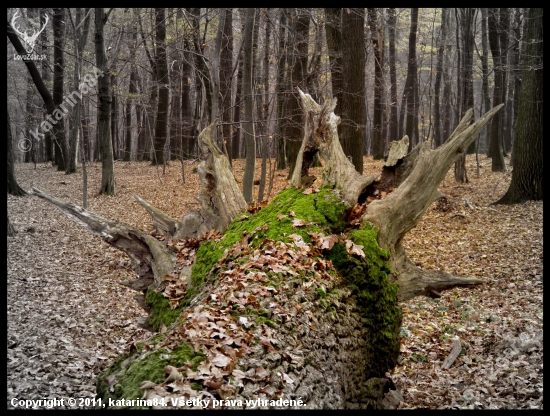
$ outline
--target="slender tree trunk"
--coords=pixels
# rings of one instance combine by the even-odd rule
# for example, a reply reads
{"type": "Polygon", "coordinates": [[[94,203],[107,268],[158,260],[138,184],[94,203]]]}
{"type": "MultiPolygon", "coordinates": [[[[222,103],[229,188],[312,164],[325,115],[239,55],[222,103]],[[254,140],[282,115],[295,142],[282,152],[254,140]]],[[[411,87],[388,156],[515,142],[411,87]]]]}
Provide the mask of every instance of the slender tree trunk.
{"type": "Polygon", "coordinates": [[[166,51],[166,33],[165,8],[155,8],[156,40],[156,77],[159,83],[158,92],[157,117],[156,118],[154,148],[155,156],[152,161],[152,165],[165,165],[164,149],[167,138],[168,107],[169,95],[169,84],[166,51]]]}
{"type": "MultiPolygon", "coordinates": [[[[53,90],[53,102],[56,109],[63,102],[64,66],[65,17],[65,8],[55,8],[53,11],[54,50],[53,90]]],[[[54,133],[55,162],[57,166],[57,171],[64,171],[68,163],[66,147],[66,141],[63,116],[59,109],[55,116],[54,133]]]]}
{"type": "MultiPolygon", "coordinates": [[[[484,106],[485,113],[491,107],[489,91],[488,51],[487,17],[487,8],[481,8],[482,19],[481,24],[482,32],[481,30],[482,52],[481,60],[482,66],[482,90],[484,106]]],[[[486,126],[483,130],[482,135],[481,135],[484,140],[484,149],[486,153],[488,146],[488,127],[486,126]]]]}
{"type": "Polygon", "coordinates": [[[241,53],[241,56],[238,57],[237,84],[235,98],[235,103],[233,111],[233,126],[231,144],[231,149],[232,159],[236,159],[240,157],[241,127],[241,108],[243,101],[242,96],[243,78],[243,74],[244,60],[241,53]]]}
{"type": "MultiPolygon", "coordinates": [[[[44,133],[44,137],[45,159],[46,162],[54,162],[54,156],[52,135],[49,131],[44,133]]],[[[42,79],[44,83],[48,83],[50,79],[50,69],[49,64],[47,59],[41,60],[41,73],[42,79]]],[[[40,35],[41,45],[41,53],[46,56],[49,56],[48,47],[49,44],[47,34],[48,30],[43,30],[40,35]]],[[[40,9],[40,24],[42,28],[46,23],[46,9],[40,9]]],[[[43,109],[44,120],[47,115],[47,108],[45,105],[43,109]]]]}
{"type": "MultiPolygon", "coordinates": [[[[499,25],[499,29],[498,33],[500,46],[500,51],[501,67],[502,73],[500,93],[501,93],[500,103],[506,103],[507,99],[508,73],[508,53],[510,21],[508,8],[500,8],[499,25]]],[[[499,135],[503,156],[507,156],[507,153],[505,145],[505,138],[506,118],[509,116],[505,110],[499,113],[500,119],[499,127],[500,127],[499,135]]],[[[507,171],[506,166],[504,163],[504,170],[507,171]]]]}
{"type": "Polygon", "coordinates": [[[335,114],[341,115],[342,95],[343,88],[342,71],[342,8],[325,8],[325,29],[330,69],[332,92],[332,96],[337,99],[335,114]]]}
{"type": "Polygon", "coordinates": [[[407,72],[406,93],[406,98],[407,102],[406,109],[406,126],[405,133],[409,138],[409,153],[415,145],[412,144],[418,142],[418,137],[414,137],[415,99],[415,94],[417,79],[416,41],[418,22],[418,8],[411,8],[411,21],[409,37],[409,51],[407,72]]]}
{"type": "Polygon", "coordinates": [[[373,156],[374,160],[379,160],[384,158],[384,147],[382,139],[382,100],[384,83],[383,76],[383,41],[381,29],[378,24],[377,8],[368,8],[368,18],[371,34],[374,57],[375,70],[374,91],[374,109],[372,134],[373,146],[373,156]]]}
{"type": "Polygon", "coordinates": [[[271,29],[270,12],[269,7],[266,11],[266,23],[265,28],[263,70],[263,101],[261,117],[263,122],[262,147],[262,156],[261,173],[258,194],[258,202],[262,202],[264,199],[264,193],[266,181],[267,169],[267,160],[269,151],[268,147],[269,123],[268,125],[269,113],[269,51],[271,29]]]}
{"type": "Polygon", "coordinates": [[[191,81],[193,74],[192,64],[193,58],[191,53],[189,40],[184,40],[184,48],[182,64],[182,129],[183,141],[182,146],[184,159],[190,159],[193,149],[193,139],[192,139],[194,131],[193,116],[191,101],[191,81]]]}
{"type": "Polygon", "coordinates": [[[222,137],[225,149],[227,149],[227,155],[231,163],[232,157],[231,141],[232,133],[232,114],[231,110],[232,94],[233,45],[233,10],[227,7],[226,11],[224,28],[221,49],[220,86],[221,105],[222,137]]]}
{"type": "MultiPolygon", "coordinates": [[[[91,19],[91,13],[87,13],[92,9],[86,8],[87,9],[77,8],[76,11],[75,21],[73,27],[74,45],[76,54],[73,84],[73,90],[78,92],[82,74],[82,66],[84,49],[86,45],[88,37],[91,19]]],[[[79,152],[81,127],[82,123],[81,110],[82,112],[82,97],[76,100],[70,120],[70,131],[69,164],[66,171],[68,174],[77,172],[77,166],[79,155],[83,152],[79,152]]]]}
{"type": "Polygon", "coordinates": [[[118,104],[117,95],[115,92],[117,89],[117,81],[115,76],[111,72],[111,92],[112,96],[111,103],[111,117],[110,122],[112,146],[113,150],[113,157],[116,161],[119,155],[117,154],[118,146],[118,104]]]}
{"type": "Polygon", "coordinates": [[[278,34],[279,38],[278,50],[277,81],[276,93],[277,95],[277,121],[276,126],[277,154],[276,169],[281,170],[286,169],[287,165],[286,148],[286,142],[285,138],[286,134],[286,125],[287,121],[284,116],[286,112],[285,108],[287,101],[286,95],[287,75],[286,69],[288,52],[287,51],[287,17],[290,10],[281,8],[279,15],[279,30],[278,34]]]}
{"type": "Polygon", "coordinates": [[[98,126],[99,138],[101,147],[102,169],[102,178],[99,193],[109,195],[116,195],[116,188],[114,174],[114,159],[110,128],[111,100],[110,70],[108,66],[104,42],[104,28],[106,21],[105,13],[103,8],[95,8],[95,28],[96,26],[95,39],[96,67],[102,72],[98,79],[98,99],[99,103],[98,110],[99,119],[98,126]]]}
{"type": "Polygon", "coordinates": [[[83,97],[82,104],[81,124],[82,128],[82,144],[85,162],[92,160],[91,147],[92,147],[90,139],[91,135],[91,128],[89,116],[89,97],[83,97]]]}
{"type": "MultiPolygon", "coordinates": [[[[128,89],[128,96],[126,102],[126,129],[125,144],[124,161],[132,161],[132,132],[133,128],[132,123],[132,107],[135,106],[135,98],[137,94],[137,69],[134,62],[133,64],[132,62],[130,72],[130,77],[128,89]]],[[[133,40],[134,44],[137,43],[137,32],[135,29],[133,32],[133,40]]],[[[131,53],[135,53],[134,49],[131,53]]],[[[136,122],[139,123],[139,120],[136,122]]]]}
{"type": "MultiPolygon", "coordinates": [[[[219,117],[220,95],[220,64],[222,44],[222,40],[224,33],[226,10],[227,9],[223,8],[220,11],[217,33],[215,44],[214,53],[211,61],[212,65],[213,80],[212,81],[212,105],[211,109],[210,124],[219,117]]],[[[214,141],[223,149],[219,140],[217,140],[217,130],[214,130],[214,141]]]]}
{"type": "Polygon", "coordinates": [[[32,136],[31,131],[35,123],[34,110],[34,105],[33,101],[34,95],[32,78],[29,73],[27,76],[26,100],[25,119],[25,141],[26,145],[24,148],[24,163],[30,163],[32,158],[31,157],[37,145],[36,139],[32,136]]]}
{"type": "Polygon", "coordinates": [[[398,135],[398,123],[397,90],[396,63],[395,31],[396,25],[396,8],[388,8],[388,19],[389,41],[389,60],[390,82],[391,85],[390,90],[390,107],[389,134],[390,138],[389,141],[397,141],[401,139],[398,135]]]}
{"type": "MultiPolygon", "coordinates": [[[[434,91],[434,136],[435,146],[438,147],[443,144],[441,116],[442,112],[440,108],[440,99],[441,83],[443,72],[443,64],[445,45],[447,40],[449,8],[442,8],[441,26],[439,44],[437,58],[437,64],[434,91]]],[[[446,101],[448,97],[444,97],[446,101]]]]}
{"type": "MultiPolygon", "coordinates": [[[[462,55],[460,71],[461,75],[460,78],[461,82],[460,87],[461,95],[460,113],[459,117],[462,118],[466,111],[474,107],[473,92],[473,73],[472,69],[473,63],[473,44],[474,40],[473,25],[475,10],[471,8],[459,9],[460,18],[461,36],[460,38],[461,42],[462,55]]],[[[455,179],[458,182],[465,183],[469,182],[466,169],[466,154],[465,154],[457,160],[454,167],[455,179]]],[[[475,152],[475,143],[472,143],[466,153],[475,152]]]]}
{"type": "Polygon", "coordinates": [[[291,61],[289,65],[289,80],[287,102],[285,107],[288,124],[286,127],[286,147],[289,166],[289,178],[291,177],[296,165],[296,161],[303,137],[303,115],[299,103],[296,88],[303,87],[306,82],[310,17],[310,10],[306,9],[297,9],[292,11],[290,26],[291,28],[290,33],[289,47],[292,45],[291,61]]]}
{"type": "Polygon", "coordinates": [[[25,196],[26,192],[21,188],[17,182],[15,175],[14,163],[13,146],[13,138],[9,113],[7,109],[7,135],[6,139],[7,143],[7,190],[8,194],[19,196],[25,196]]]}
{"type": "Polygon", "coordinates": [[[253,92],[252,77],[253,73],[252,69],[253,65],[253,30],[255,18],[255,8],[250,8],[246,10],[244,33],[243,34],[244,49],[243,66],[243,82],[244,104],[245,109],[243,130],[246,149],[246,158],[245,171],[243,181],[243,195],[246,203],[252,202],[253,183],[254,179],[256,150],[253,117],[254,108],[253,107],[253,92]]]}
{"type": "Polygon", "coordinates": [[[363,134],[365,130],[366,108],[364,96],[365,92],[365,66],[366,62],[364,29],[365,21],[365,8],[343,10],[342,15],[342,76],[343,80],[342,115],[342,146],[345,154],[351,157],[356,170],[362,175],[363,169],[363,134]]]}
{"type": "MultiPolygon", "coordinates": [[[[503,69],[502,65],[500,41],[498,34],[499,22],[499,18],[498,9],[494,8],[489,8],[488,14],[489,43],[493,59],[494,73],[494,78],[493,105],[495,106],[502,103],[502,95],[501,91],[502,85],[502,75],[503,69]]],[[[490,134],[490,143],[488,156],[492,158],[492,171],[505,171],[505,165],[502,147],[502,143],[500,139],[500,118],[498,115],[492,119],[490,134]]]]}

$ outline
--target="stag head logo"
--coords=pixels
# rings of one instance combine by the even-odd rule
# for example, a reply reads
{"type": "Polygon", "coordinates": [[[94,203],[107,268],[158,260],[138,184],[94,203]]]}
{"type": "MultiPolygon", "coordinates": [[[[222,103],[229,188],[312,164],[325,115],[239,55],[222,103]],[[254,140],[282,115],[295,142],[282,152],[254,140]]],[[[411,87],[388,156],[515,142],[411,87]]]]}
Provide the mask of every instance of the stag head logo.
{"type": "Polygon", "coordinates": [[[45,14],[45,21],[43,26],[37,33],[33,28],[33,34],[29,36],[27,33],[28,29],[24,30],[23,32],[19,30],[18,26],[15,22],[19,13],[20,12],[16,12],[13,16],[11,21],[11,25],[16,33],[20,36],[24,43],[24,47],[27,53],[32,53],[37,39],[40,34],[44,30],[49,19],[47,14],[45,14]]]}

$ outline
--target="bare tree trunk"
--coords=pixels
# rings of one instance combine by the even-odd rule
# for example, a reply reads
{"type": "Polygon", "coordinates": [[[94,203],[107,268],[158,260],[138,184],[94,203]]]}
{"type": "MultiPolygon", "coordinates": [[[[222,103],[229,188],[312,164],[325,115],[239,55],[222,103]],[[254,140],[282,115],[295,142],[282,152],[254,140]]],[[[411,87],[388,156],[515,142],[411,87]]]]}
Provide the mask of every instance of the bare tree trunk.
{"type": "Polygon", "coordinates": [[[441,26],[437,60],[436,75],[434,89],[434,136],[435,146],[438,147],[443,144],[442,134],[441,127],[442,129],[440,102],[441,83],[443,72],[443,62],[446,40],[447,42],[448,22],[449,8],[442,8],[441,26]]]}
{"type": "Polygon", "coordinates": [[[243,68],[243,81],[244,105],[245,106],[243,131],[246,148],[246,157],[245,172],[243,180],[243,195],[246,203],[252,202],[253,194],[252,196],[255,167],[255,158],[256,154],[255,136],[253,118],[254,117],[252,80],[253,52],[252,48],[253,40],[253,31],[255,16],[255,8],[250,8],[246,10],[245,24],[243,36],[244,47],[243,68]]]}
{"type": "Polygon", "coordinates": [[[372,132],[373,148],[373,156],[374,160],[379,160],[384,158],[384,147],[382,137],[382,100],[384,84],[383,75],[383,43],[382,31],[378,24],[377,12],[377,8],[368,8],[368,19],[371,32],[371,37],[374,55],[375,67],[374,96],[374,103],[373,128],[372,132]]]}
{"type": "MultiPolygon", "coordinates": [[[[54,161],[53,145],[52,136],[49,131],[44,134],[44,138],[45,158],[46,162],[54,161]]],[[[42,79],[45,83],[49,82],[50,76],[50,70],[47,58],[46,60],[42,60],[41,67],[41,73],[42,79]]],[[[43,55],[48,56],[48,43],[47,30],[43,30],[40,35],[41,43],[41,51],[43,55]]],[[[42,28],[46,23],[46,9],[40,9],[40,24],[42,28]]],[[[47,115],[47,106],[44,106],[44,119],[47,115]]]]}
{"type": "Polygon", "coordinates": [[[243,68],[244,60],[241,54],[238,58],[237,85],[236,90],[234,110],[233,119],[233,127],[231,143],[231,149],[232,159],[240,158],[241,124],[240,125],[241,120],[240,118],[241,112],[241,106],[243,102],[242,96],[243,76],[243,68]]]}
{"type": "Polygon", "coordinates": [[[26,192],[21,188],[17,182],[15,175],[14,165],[13,144],[13,138],[9,113],[7,109],[7,135],[6,139],[7,143],[7,190],[8,194],[19,196],[25,196],[26,192]]]}
{"type": "Polygon", "coordinates": [[[309,38],[310,14],[308,9],[293,9],[291,13],[289,25],[290,27],[288,44],[292,51],[289,50],[289,72],[288,76],[289,82],[287,88],[287,101],[285,107],[287,123],[285,134],[286,146],[289,168],[289,179],[292,175],[296,165],[298,152],[300,148],[303,131],[303,117],[296,92],[296,88],[303,87],[306,82],[309,38]]]}
{"type": "Polygon", "coordinates": [[[166,33],[165,8],[155,8],[156,37],[156,78],[159,84],[158,93],[158,97],[157,114],[155,128],[155,133],[154,150],[155,156],[151,163],[154,165],[164,165],[165,161],[164,150],[167,138],[168,107],[169,93],[169,84],[167,63],[166,56],[166,33]]]}
{"type": "MultiPolygon", "coordinates": [[[[481,8],[482,19],[481,23],[482,31],[481,35],[482,47],[482,54],[481,58],[483,79],[482,80],[482,90],[484,106],[484,111],[488,111],[491,106],[490,100],[489,89],[488,53],[488,48],[487,41],[488,43],[487,24],[487,8],[481,8]]],[[[488,129],[486,126],[483,131],[482,135],[484,139],[484,148],[486,152],[488,148],[488,129]]]]}
{"type": "Polygon", "coordinates": [[[99,119],[98,124],[98,131],[101,149],[102,167],[102,178],[99,193],[109,195],[116,195],[116,188],[114,174],[114,159],[110,126],[111,104],[112,100],[111,96],[110,73],[108,66],[104,42],[104,28],[107,18],[103,8],[95,8],[95,28],[96,26],[95,39],[96,67],[102,72],[98,79],[98,99],[99,103],[98,112],[99,119]]]}
{"type": "Polygon", "coordinates": [[[286,169],[287,165],[286,144],[286,129],[287,121],[285,118],[286,111],[285,107],[288,100],[286,99],[287,73],[286,67],[287,63],[288,52],[287,48],[288,44],[287,17],[289,12],[288,9],[281,8],[279,19],[279,34],[277,76],[277,85],[276,89],[277,93],[277,134],[276,138],[277,142],[277,156],[276,167],[280,170],[286,169]]]}
{"type": "MultiPolygon", "coordinates": [[[[137,85],[138,79],[137,70],[135,62],[135,57],[138,39],[137,36],[138,32],[135,22],[132,26],[132,39],[129,46],[130,54],[130,76],[128,88],[128,96],[126,102],[126,123],[125,148],[124,156],[123,160],[128,161],[132,161],[132,130],[134,130],[132,123],[132,107],[136,107],[136,98],[138,91],[137,85]]],[[[136,117],[136,124],[139,125],[140,121],[139,117],[136,117]]]]}
{"type": "Polygon", "coordinates": [[[232,157],[231,141],[232,131],[232,103],[233,49],[233,10],[229,7],[226,12],[224,28],[221,49],[220,87],[221,103],[222,139],[230,162],[232,157]]]}
{"type": "MultiPolygon", "coordinates": [[[[474,37],[473,28],[475,9],[468,8],[458,10],[460,15],[461,41],[462,57],[460,71],[460,80],[461,82],[459,86],[461,91],[460,118],[462,118],[466,111],[474,108],[473,89],[473,47],[474,37]]],[[[456,181],[462,183],[469,183],[466,168],[466,156],[464,155],[455,162],[454,173],[456,181]]],[[[475,143],[472,143],[468,149],[467,153],[475,152],[475,143]]]]}
{"type": "Polygon", "coordinates": [[[332,92],[332,96],[337,99],[337,105],[335,109],[335,114],[341,114],[342,96],[343,87],[342,86],[342,29],[342,8],[325,8],[325,28],[326,38],[330,68],[332,92]]]}
{"type": "Polygon", "coordinates": [[[416,45],[416,41],[418,22],[418,8],[411,8],[411,21],[409,37],[409,51],[407,72],[406,91],[406,126],[405,133],[409,138],[409,151],[412,150],[413,143],[419,139],[414,137],[415,92],[417,79],[416,45]]]}
{"type": "MultiPolygon", "coordinates": [[[[77,8],[76,11],[75,21],[73,25],[73,31],[74,45],[76,54],[73,84],[73,90],[78,92],[82,74],[83,53],[88,37],[91,18],[91,13],[87,13],[92,9],[86,8],[87,9],[77,8]]],[[[79,146],[82,121],[81,113],[82,107],[82,95],[76,102],[70,120],[71,131],[69,152],[69,163],[66,172],[71,173],[77,172],[77,165],[79,154],[79,146]]],[[[72,24],[72,18],[69,13],[69,15],[72,24]]]]}
{"type": "Polygon", "coordinates": [[[342,141],[345,154],[351,157],[356,170],[361,174],[363,170],[363,137],[366,109],[364,97],[365,91],[365,66],[366,62],[364,29],[365,19],[365,8],[347,9],[342,12],[342,76],[343,80],[342,113],[342,141]]]}
{"type": "Polygon", "coordinates": [[[543,8],[531,8],[529,11],[527,32],[525,36],[529,41],[526,46],[522,77],[522,86],[519,107],[517,136],[514,142],[514,168],[512,172],[512,179],[508,191],[496,204],[512,204],[530,200],[543,200],[543,126],[544,122],[543,101],[543,8]]]}
{"type": "Polygon", "coordinates": [[[388,8],[389,51],[390,81],[391,86],[390,89],[390,117],[389,115],[390,122],[389,131],[390,141],[396,141],[400,139],[398,136],[398,124],[397,91],[396,62],[395,34],[396,20],[396,12],[395,8],[388,8]]]}
{"type": "Polygon", "coordinates": [[[269,55],[270,50],[269,49],[271,28],[270,11],[269,7],[266,11],[265,39],[264,48],[263,71],[263,85],[264,93],[261,117],[263,122],[262,147],[261,151],[262,156],[261,173],[257,201],[261,203],[264,199],[264,193],[266,181],[267,169],[267,159],[269,155],[269,142],[268,138],[269,132],[269,125],[268,121],[269,117],[269,55]]]}
{"type": "MultiPolygon", "coordinates": [[[[499,18],[498,9],[490,8],[488,11],[489,44],[493,58],[494,72],[495,75],[493,101],[494,106],[501,104],[502,96],[501,90],[502,88],[503,72],[500,41],[498,33],[499,27],[499,18]]],[[[492,171],[505,171],[505,166],[504,157],[502,149],[502,143],[500,139],[500,117],[494,117],[491,124],[490,137],[488,156],[492,158],[492,171]]]]}
{"type": "Polygon", "coordinates": [[[63,116],[59,109],[59,105],[63,103],[64,64],[65,14],[65,9],[56,7],[53,11],[54,50],[53,90],[53,103],[59,115],[55,115],[54,128],[54,137],[55,161],[58,171],[64,171],[68,164],[66,146],[66,141],[63,116]]]}

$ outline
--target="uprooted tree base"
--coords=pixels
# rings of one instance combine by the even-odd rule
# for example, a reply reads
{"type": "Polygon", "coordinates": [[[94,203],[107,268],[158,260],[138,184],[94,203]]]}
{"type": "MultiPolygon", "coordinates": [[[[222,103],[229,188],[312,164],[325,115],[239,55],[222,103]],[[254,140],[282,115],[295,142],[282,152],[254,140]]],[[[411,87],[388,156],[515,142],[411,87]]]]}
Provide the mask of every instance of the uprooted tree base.
{"type": "Polygon", "coordinates": [[[438,197],[437,187],[452,164],[461,155],[500,106],[472,124],[470,110],[445,145],[432,152],[421,144],[406,156],[404,142],[395,144],[380,179],[360,176],[342,152],[336,129],[340,118],[334,115],[335,99],[320,106],[300,91],[305,118],[305,134],[290,187],[280,193],[269,206],[247,210],[226,159],[211,139],[214,123],[198,137],[205,156],[199,167],[201,211],[186,214],[181,221],[171,218],[141,199],[137,199],[153,217],[154,224],[166,234],[156,238],[130,226],[112,221],[34,190],[73,219],[129,255],[139,276],[127,285],[143,292],[145,305],[149,312],[148,324],[158,333],[145,342],[136,343],[97,379],[97,396],[117,407],[194,407],[202,399],[223,408],[302,408],[395,408],[403,397],[385,372],[395,367],[400,345],[401,312],[396,301],[460,285],[481,284],[480,279],[419,270],[407,257],[401,244],[404,234],[414,227],[430,204],[438,197]],[[303,186],[312,184],[307,169],[317,151],[324,163],[324,185],[319,189],[303,186]],[[144,398],[152,402],[123,401],[144,398]]]}

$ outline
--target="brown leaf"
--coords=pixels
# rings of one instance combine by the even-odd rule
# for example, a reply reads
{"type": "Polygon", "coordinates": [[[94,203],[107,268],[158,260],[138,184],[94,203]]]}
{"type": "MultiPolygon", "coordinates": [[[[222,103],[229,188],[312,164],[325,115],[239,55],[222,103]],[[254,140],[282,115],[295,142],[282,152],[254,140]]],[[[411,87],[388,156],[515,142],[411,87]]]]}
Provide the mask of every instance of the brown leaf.
{"type": "Polygon", "coordinates": [[[306,226],[307,224],[307,222],[301,219],[294,219],[292,225],[293,223],[293,228],[306,226]]]}

